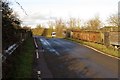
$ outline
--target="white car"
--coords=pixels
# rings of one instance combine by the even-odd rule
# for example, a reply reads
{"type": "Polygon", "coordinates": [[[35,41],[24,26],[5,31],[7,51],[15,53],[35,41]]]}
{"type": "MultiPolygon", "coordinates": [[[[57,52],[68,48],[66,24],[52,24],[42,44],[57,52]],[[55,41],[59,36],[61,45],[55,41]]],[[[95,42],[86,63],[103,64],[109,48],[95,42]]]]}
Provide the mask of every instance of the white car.
{"type": "Polygon", "coordinates": [[[52,32],[52,38],[56,37],[56,32],[52,32]]]}

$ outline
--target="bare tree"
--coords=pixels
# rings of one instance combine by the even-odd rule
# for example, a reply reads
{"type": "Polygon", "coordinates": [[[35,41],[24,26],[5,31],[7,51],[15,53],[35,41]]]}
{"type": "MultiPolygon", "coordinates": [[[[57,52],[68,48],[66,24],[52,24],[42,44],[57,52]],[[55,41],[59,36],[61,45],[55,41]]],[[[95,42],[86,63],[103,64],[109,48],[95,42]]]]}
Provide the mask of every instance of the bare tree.
{"type": "Polygon", "coordinates": [[[76,24],[76,19],[74,18],[70,18],[68,22],[69,28],[70,30],[71,28],[71,30],[75,28],[76,24]]]}
{"type": "Polygon", "coordinates": [[[78,18],[76,21],[76,29],[81,29],[81,20],[78,18]]]}
{"type": "Polygon", "coordinates": [[[55,23],[51,21],[49,21],[48,24],[49,28],[53,30],[55,25],[55,23]]]}
{"type": "Polygon", "coordinates": [[[70,18],[68,22],[69,29],[73,30],[74,29],[80,29],[81,23],[80,24],[81,20],[80,19],[72,18],[70,18]]]}
{"type": "Polygon", "coordinates": [[[100,22],[99,16],[95,16],[95,17],[87,21],[87,25],[86,26],[88,27],[85,27],[89,30],[98,30],[99,29],[101,25],[101,20],[100,22]]]}
{"type": "Polygon", "coordinates": [[[65,24],[62,19],[58,19],[57,21],[56,19],[55,25],[55,29],[57,37],[63,37],[63,31],[65,28],[65,24]]]}
{"type": "Polygon", "coordinates": [[[43,28],[41,24],[39,24],[35,27],[39,28],[43,28]]]}
{"type": "Polygon", "coordinates": [[[119,23],[118,18],[118,14],[113,14],[109,16],[107,20],[108,24],[114,26],[118,27],[116,26],[118,26],[118,21],[119,23]]]}

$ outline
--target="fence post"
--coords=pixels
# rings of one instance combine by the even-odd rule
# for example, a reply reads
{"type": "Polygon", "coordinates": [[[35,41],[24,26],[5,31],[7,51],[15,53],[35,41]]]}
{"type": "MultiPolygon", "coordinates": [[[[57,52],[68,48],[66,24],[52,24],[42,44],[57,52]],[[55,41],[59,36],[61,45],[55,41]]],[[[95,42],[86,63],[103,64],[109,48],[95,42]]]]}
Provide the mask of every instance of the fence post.
{"type": "Polygon", "coordinates": [[[110,46],[110,38],[109,40],[110,35],[109,37],[109,32],[104,32],[104,44],[106,47],[110,46]]]}

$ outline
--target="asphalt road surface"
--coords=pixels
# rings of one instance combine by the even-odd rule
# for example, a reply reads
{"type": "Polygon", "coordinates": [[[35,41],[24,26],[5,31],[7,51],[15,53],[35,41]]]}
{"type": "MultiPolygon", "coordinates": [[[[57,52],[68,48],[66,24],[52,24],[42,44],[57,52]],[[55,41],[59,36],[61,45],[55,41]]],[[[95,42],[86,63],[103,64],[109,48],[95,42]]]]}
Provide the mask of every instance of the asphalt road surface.
{"type": "Polygon", "coordinates": [[[53,74],[54,75],[52,76],[57,75],[57,77],[62,77],[83,78],[118,78],[118,60],[102,54],[84,46],[67,40],[62,39],[54,38],[47,39],[43,37],[37,37],[37,39],[41,42],[43,49],[47,52],[43,54],[46,55],[46,53],[51,55],[55,55],[53,57],[49,58],[49,56],[47,56],[48,64],[49,68],[53,74]],[[58,66],[60,67],[57,67],[58,66]]]}

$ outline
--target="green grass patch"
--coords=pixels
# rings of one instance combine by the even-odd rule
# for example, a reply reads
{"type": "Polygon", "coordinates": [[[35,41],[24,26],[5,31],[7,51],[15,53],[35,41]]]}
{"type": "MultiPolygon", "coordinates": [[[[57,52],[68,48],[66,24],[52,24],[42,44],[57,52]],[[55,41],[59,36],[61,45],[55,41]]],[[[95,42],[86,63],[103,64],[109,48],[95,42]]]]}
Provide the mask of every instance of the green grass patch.
{"type": "Polygon", "coordinates": [[[81,44],[90,46],[94,48],[107,54],[109,54],[116,57],[120,57],[119,52],[120,54],[120,51],[117,50],[112,47],[107,47],[104,45],[92,42],[88,42],[75,39],[69,38],[65,38],[68,40],[72,40],[70,41],[76,42],[81,44]]]}
{"type": "Polygon", "coordinates": [[[21,48],[19,53],[17,54],[16,52],[16,56],[15,56],[13,68],[11,72],[11,77],[16,78],[31,78],[32,71],[33,59],[34,49],[35,51],[34,46],[33,38],[31,37],[32,38],[28,38],[23,44],[20,48],[21,48]]]}

